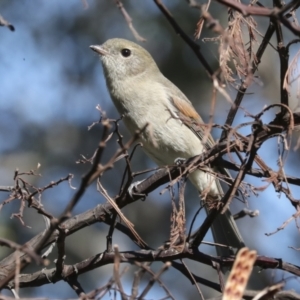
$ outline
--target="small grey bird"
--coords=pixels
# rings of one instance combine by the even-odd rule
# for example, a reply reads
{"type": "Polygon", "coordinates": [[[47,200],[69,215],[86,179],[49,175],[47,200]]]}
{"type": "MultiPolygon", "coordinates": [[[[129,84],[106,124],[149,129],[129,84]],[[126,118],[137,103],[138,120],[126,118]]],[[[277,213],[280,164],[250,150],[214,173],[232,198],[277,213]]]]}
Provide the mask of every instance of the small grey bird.
{"type": "MultiPolygon", "coordinates": [[[[146,130],[141,136],[144,151],[154,162],[161,166],[174,164],[175,160],[179,158],[189,158],[202,153],[214,145],[213,139],[210,134],[202,144],[202,140],[204,136],[204,126],[197,126],[196,130],[193,124],[203,125],[203,121],[187,98],[173,83],[163,76],[151,55],[142,47],[128,40],[115,38],[109,40],[100,46],[89,46],[92,50],[99,54],[103,67],[108,89],[114,104],[120,114],[124,116],[124,122],[131,134],[149,124],[146,130]]],[[[238,249],[244,246],[243,240],[228,209],[224,214],[220,214],[213,223],[212,230],[215,242],[227,245],[238,249]]],[[[224,194],[219,181],[213,174],[213,170],[208,167],[206,171],[197,170],[190,174],[189,178],[199,191],[204,201],[219,201],[224,194]]],[[[217,247],[218,255],[226,255],[230,253],[227,249],[217,247]]]]}

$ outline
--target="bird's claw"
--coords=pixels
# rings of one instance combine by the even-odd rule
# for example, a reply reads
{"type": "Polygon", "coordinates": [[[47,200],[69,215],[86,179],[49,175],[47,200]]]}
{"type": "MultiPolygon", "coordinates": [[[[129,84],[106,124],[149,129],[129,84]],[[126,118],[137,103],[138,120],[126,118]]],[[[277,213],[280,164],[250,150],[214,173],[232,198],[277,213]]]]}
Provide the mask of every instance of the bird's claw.
{"type": "Polygon", "coordinates": [[[186,160],[187,159],[179,157],[175,159],[174,162],[177,166],[179,166],[183,164],[186,160]]]}
{"type": "Polygon", "coordinates": [[[146,198],[146,194],[136,193],[135,190],[138,185],[142,182],[144,181],[142,180],[143,181],[138,181],[131,184],[128,189],[128,193],[132,199],[137,198],[135,197],[139,197],[143,198],[140,200],[144,201],[146,198]]]}

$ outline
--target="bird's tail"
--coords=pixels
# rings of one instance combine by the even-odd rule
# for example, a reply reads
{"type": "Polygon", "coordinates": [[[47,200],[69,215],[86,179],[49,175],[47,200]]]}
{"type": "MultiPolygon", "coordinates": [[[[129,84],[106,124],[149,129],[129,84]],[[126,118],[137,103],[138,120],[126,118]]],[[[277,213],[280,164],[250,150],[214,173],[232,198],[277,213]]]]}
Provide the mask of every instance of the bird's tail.
{"type": "MultiPolygon", "coordinates": [[[[220,256],[227,256],[235,254],[239,249],[245,246],[245,244],[231,213],[229,209],[223,214],[219,214],[215,219],[213,223],[211,228],[213,236],[215,243],[225,245],[230,247],[228,248],[226,247],[216,246],[217,254],[220,256]]],[[[209,211],[206,212],[209,213],[209,211]]]]}

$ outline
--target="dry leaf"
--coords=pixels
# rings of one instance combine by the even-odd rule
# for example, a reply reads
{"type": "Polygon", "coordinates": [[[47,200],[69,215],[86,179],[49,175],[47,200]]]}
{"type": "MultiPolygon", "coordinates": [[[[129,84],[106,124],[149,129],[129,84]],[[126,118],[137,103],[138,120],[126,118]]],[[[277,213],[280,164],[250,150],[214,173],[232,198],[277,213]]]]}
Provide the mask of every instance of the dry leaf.
{"type": "Polygon", "coordinates": [[[238,253],[227,281],[222,299],[223,300],[238,300],[242,299],[245,289],[252,271],[254,264],[256,260],[256,254],[257,254],[255,250],[250,250],[244,246],[238,253]]]}

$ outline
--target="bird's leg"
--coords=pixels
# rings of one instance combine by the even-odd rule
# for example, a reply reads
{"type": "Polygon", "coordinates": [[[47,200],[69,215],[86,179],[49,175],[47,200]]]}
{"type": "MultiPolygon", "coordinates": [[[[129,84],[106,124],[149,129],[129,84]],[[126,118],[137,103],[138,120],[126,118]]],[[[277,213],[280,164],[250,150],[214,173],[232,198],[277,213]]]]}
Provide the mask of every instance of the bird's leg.
{"type": "Polygon", "coordinates": [[[135,191],[137,186],[145,180],[140,180],[142,181],[138,181],[131,184],[128,189],[128,194],[129,194],[131,198],[141,197],[142,199],[140,200],[144,201],[146,198],[146,196],[147,195],[138,193],[135,191]]]}

